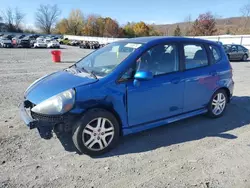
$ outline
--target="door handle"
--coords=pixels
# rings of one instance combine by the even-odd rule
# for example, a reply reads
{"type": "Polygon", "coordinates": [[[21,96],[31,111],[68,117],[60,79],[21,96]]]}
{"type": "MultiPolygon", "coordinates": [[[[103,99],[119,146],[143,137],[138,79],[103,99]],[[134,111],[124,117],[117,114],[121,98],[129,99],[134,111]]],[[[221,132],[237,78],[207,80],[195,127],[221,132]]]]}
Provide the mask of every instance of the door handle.
{"type": "Polygon", "coordinates": [[[180,78],[175,78],[171,80],[171,83],[174,84],[178,84],[180,82],[180,78]]]}

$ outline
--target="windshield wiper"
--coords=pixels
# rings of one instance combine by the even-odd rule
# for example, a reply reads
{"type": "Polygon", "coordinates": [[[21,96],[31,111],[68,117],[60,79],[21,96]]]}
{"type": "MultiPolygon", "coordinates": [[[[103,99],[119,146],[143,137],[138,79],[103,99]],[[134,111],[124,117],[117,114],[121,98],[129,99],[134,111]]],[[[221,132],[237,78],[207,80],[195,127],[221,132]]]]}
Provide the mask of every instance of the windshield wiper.
{"type": "Polygon", "coordinates": [[[96,79],[98,79],[95,73],[93,72],[95,71],[90,71],[89,73],[96,79]]]}
{"type": "Polygon", "coordinates": [[[90,71],[83,67],[81,67],[82,70],[88,73],[93,77],[96,79],[98,79],[96,75],[93,71],[90,71]]]}
{"type": "Polygon", "coordinates": [[[84,71],[85,72],[89,74],[96,79],[98,79],[96,75],[93,71],[90,71],[83,67],[78,67],[76,64],[72,65],[76,68],[74,69],[78,69],[79,71],[79,69],[84,71]]]}

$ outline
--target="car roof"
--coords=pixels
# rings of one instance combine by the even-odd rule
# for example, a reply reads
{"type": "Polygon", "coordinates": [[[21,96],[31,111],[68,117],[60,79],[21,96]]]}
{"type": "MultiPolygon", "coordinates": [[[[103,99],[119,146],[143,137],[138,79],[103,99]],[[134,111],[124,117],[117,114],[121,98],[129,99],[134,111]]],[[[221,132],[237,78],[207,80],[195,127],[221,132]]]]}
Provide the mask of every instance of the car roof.
{"type": "Polygon", "coordinates": [[[239,44],[225,44],[225,46],[234,46],[232,45],[237,46],[243,46],[239,44]]]}
{"type": "Polygon", "coordinates": [[[158,42],[169,40],[169,41],[182,42],[193,42],[208,43],[216,45],[218,45],[218,43],[211,41],[206,40],[198,38],[179,37],[162,36],[153,36],[151,37],[141,37],[128,39],[122,40],[123,42],[138,43],[143,43],[158,42]]]}

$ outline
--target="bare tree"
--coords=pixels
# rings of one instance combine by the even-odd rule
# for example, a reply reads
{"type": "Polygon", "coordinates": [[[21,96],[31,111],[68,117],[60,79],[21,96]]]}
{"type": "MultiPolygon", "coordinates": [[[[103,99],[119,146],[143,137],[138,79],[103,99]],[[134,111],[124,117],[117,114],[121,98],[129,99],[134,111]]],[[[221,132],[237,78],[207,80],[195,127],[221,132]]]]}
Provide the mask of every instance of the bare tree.
{"type": "Polygon", "coordinates": [[[69,29],[70,33],[74,34],[75,35],[80,35],[82,31],[84,24],[84,17],[82,12],[80,11],[82,10],[77,9],[76,10],[72,10],[69,16],[68,21],[69,29]]]}
{"type": "Polygon", "coordinates": [[[14,20],[13,11],[10,7],[8,8],[4,11],[2,13],[4,22],[5,22],[7,30],[10,31],[14,31],[14,20]]]}
{"type": "Polygon", "coordinates": [[[55,26],[55,25],[57,21],[59,16],[60,16],[61,12],[58,7],[57,5],[52,5],[54,6],[48,5],[40,5],[40,6],[37,10],[36,14],[35,15],[36,22],[36,26],[42,31],[47,34],[50,34],[53,26],[55,26]]]}
{"type": "Polygon", "coordinates": [[[187,24],[188,25],[184,28],[185,32],[185,33],[187,36],[190,35],[192,26],[192,18],[190,14],[185,18],[184,22],[185,21],[187,24]]]}
{"type": "Polygon", "coordinates": [[[13,9],[9,7],[10,8],[8,8],[4,11],[2,13],[3,17],[3,21],[4,21],[7,27],[7,30],[10,31],[21,31],[20,26],[25,16],[25,14],[24,14],[16,7],[14,11],[13,9]]]}
{"type": "Polygon", "coordinates": [[[14,17],[14,23],[16,24],[14,24],[17,30],[18,29],[20,28],[20,24],[21,24],[25,16],[26,15],[21,12],[20,11],[16,6],[14,17]]]}
{"type": "Polygon", "coordinates": [[[245,5],[240,9],[240,13],[241,11],[243,18],[244,16],[244,28],[246,28],[250,19],[250,3],[245,5]]]}
{"type": "Polygon", "coordinates": [[[184,21],[191,25],[192,21],[192,17],[190,13],[185,19],[184,21]]]}

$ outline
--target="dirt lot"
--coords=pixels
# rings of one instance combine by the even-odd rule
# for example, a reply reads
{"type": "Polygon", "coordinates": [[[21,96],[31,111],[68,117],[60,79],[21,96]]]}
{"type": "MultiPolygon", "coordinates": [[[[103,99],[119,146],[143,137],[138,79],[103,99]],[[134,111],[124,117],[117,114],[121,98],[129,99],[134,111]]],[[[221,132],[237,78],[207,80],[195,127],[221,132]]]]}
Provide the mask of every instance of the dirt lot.
{"type": "Polygon", "coordinates": [[[233,102],[229,105],[224,117],[214,120],[209,119],[203,116],[196,117],[166,126],[123,138],[118,148],[106,155],[98,158],[91,158],[85,155],[80,155],[76,153],[71,141],[66,138],[60,140],[55,137],[48,141],[40,139],[37,130],[30,131],[19,118],[18,105],[22,99],[24,90],[36,79],[46,74],[70,65],[74,61],[85,55],[90,51],[75,48],[62,49],[64,63],[56,64],[51,62],[50,50],[44,49],[0,49],[0,171],[0,187],[68,187],[100,188],[107,187],[121,188],[146,187],[150,188],[175,187],[231,188],[250,188],[250,182],[250,86],[250,64],[246,62],[233,62],[234,74],[236,84],[233,102]]]}

